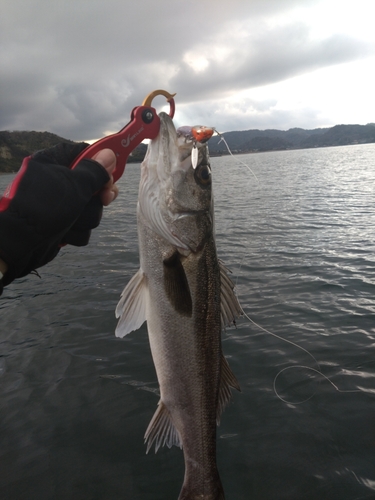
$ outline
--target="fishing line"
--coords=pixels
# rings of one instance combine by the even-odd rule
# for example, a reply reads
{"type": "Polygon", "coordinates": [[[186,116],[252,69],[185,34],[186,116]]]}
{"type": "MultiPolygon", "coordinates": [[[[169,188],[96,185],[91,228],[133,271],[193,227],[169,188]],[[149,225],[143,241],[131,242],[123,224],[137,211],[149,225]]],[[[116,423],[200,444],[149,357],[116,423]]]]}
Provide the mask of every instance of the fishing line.
{"type": "MultiPolygon", "coordinates": [[[[303,400],[295,402],[288,401],[280,395],[276,387],[277,380],[281,374],[288,370],[297,369],[305,369],[314,372],[322,377],[332,385],[337,392],[344,393],[355,393],[364,392],[360,389],[344,390],[339,389],[327,376],[322,373],[321,368],[317,360],[308,350],[297,344],[276,334],[269,331],[252,320],[245,312],[241,306],[244,317],[246,317],[249,322],[264,332],[301,350],[311,357],[318,369],[303,365],[294,365],[283,368],[274,376],[273,387],[274,392],[281,401],[287,404],[299,405],[308,401],[314,397],[317,391],[315,390],[311,396],[303,400]]],[[[225,142],[224,143],[229,153],[235,161],[237,161],[248,169],[258,182],[260,181],[251,168],[245,163],[233,155],[223,135],[215,129],[215,133],[219,135],[221,140],[217,143],[225,142]]],[[[241,263],[239,271],[236,278],[236,287],[238,281],[239,273],[243,264],[241,263]]],[[[240,304],[238,296],[237,297],[240,304]]]]}
{"type": "Polygon", "coordinates": [[[342,390],[338,388],[336,384],[328,377],[322,373],[321,368],[317,360],[308,350],[303,347],[268,330],[258,324],[247,315],[241,306],[242,311],[244,316],[248,321],[261,330],[266,333],[280,340],[290,344],[299,349],[303,351],[311,357],[317,366],[318,369],[303,365],[292,365],[284,368],[279,371],[274,378],[273,383],[273,388],[274,392],[279,399],[283,402],[287,404],[291,404],[296,405],[302,404],[308,401],[313,398],[316,394],[317,390],[314,391],[312,395],[300,401],[295,402],[289,401],[281,396],[278,391],[276,387],[277,380],[281,374],[288,370],[297,369],[305,369],[316,373],[322,377],[330,383],[334,388],[337,392],[344,393],[360,393],[364,392],[360,389],[346,390],[342,390]]]}
{"type": "Polygon", "coordinates": [[[250,167],[245,163],[240,160],[234,156],[229,147],[223,135],[220,133],[215,129],[215,131],[220,137],[220,141],[216,144],[219,144],[223,141],[229,153],[235,161],[237,161],[248,169],[258,182],[259,182],[259,180],[256,175],[250,167]]]}

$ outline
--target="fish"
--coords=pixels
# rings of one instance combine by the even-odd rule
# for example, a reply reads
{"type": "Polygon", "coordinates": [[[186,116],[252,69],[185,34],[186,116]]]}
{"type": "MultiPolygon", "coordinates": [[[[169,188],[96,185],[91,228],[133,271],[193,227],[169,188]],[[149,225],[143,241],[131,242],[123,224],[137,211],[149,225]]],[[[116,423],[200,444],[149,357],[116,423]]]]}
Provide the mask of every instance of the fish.
{"type": "Polygon", "coordinates": [[[231,388],[240,390],[239,384],[222,352],[221,335],[223,328],[234,323],[242,313],[228,269],[217,256],[214,229],[214,208],[212,188],[212,175],[207,144],[190,138],[184,131],[178,133],[170,117],[162,112],[160,116],[160,130],[158,136],[150,141],[141,169],[137,213],[140,267],[124,289],[116,309],[116,315],[119,319],[115,334],[119,338],[139,328],[146,320],[151,351],[160,390],[160,400],[145,434],[147,453],[155,445],[155,453],[162,445],[182,447],[185,463],[185,474],[179,500],[221,500],[225,498],[216,462],[216,428],[223,410],[231,397],[231,388]],[[193,169],[191,152],[193,148],[197,149],[197,162],[193,169]]]}

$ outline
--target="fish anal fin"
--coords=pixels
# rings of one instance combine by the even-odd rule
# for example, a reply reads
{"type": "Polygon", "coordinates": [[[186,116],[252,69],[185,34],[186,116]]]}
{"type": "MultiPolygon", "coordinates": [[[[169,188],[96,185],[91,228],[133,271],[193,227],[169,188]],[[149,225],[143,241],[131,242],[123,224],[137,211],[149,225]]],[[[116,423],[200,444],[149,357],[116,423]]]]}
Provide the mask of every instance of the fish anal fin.
{"type": "Polygon", "coordinates": [[[138,329],[146,320],[146,305],[148,290],[145,276],[141,268],[138,271],[129,282],[122,293],[121,298],[116,308],[116,317],[120,319],[116,328],[115,333],[117,337],[123,337],[132,331],[138,329]]]}
{"type": "Polygon", "coordinates": [[[171,304],[175,310],[177,312],[184,316],[191,317],[192,313],[192,300],[189,286],[185,271],[180,258],[180,254],[176,251],[172,256],[163,261],[164,279],[164,286],[166,294],[171,304]]]}
{"type": "Polygon", "coordinates": [[[160,447],[166,445],[170,448],[174,445],[182,448],[182,443],[178,432],[173,424],[168,410],[162,401],[159,401],[157,409],[146,431],[144,438],[147,445],[147,454],[155,442],[155,454],[160,447]]]}
{"type": "Polygon", "coordinates": [[[221,415],[225,407],[231,399],[231,387],[239,391],[241,391],[239,384],[228,363],[225,357],[222,354],[221,361],[221,376],[220,380],[218,400],[217,413],[216,417],[217,419],[217,423],[219,426],[221,415]]]}

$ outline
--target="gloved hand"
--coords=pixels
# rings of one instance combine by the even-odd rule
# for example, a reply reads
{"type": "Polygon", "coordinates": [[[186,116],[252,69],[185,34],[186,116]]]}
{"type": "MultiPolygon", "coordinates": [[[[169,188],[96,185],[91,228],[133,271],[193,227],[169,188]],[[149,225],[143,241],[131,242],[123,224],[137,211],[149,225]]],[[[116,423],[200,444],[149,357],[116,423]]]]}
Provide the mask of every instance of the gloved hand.
{"type": "Polygon", "coordinates": [[[66,244],[81,246],[88,243],[92,229],[98,226],[102,215],[102,206],[110,203],[117,195],[117,188],[113,183],[111,172],[115,169],[116,161],[115,154],[109,150],[102,150],[94,157],[97,161],[85,159],[80,162],[73,171],[68,168],[87,145],[83,144],[60,144],[52,148],[40,151],[24,159],[20,170],[0,200],[0,258],[8,267],[0,283],[0,294],[2,287],[44,265],[56,257],[61,247],[66,244]]]}

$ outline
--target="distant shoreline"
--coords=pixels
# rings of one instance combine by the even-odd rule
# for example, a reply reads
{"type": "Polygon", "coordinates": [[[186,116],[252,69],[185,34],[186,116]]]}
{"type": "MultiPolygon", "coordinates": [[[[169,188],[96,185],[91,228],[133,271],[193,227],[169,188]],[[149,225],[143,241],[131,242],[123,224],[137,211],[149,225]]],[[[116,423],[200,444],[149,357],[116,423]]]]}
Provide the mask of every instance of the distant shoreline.
{"type": "MultiPolygon", "coordinates": [[[[300,150],[309,150],[329,148],[339,147],[362,146],[367,146],[375,143],[375,140],[370,142],[356,142],[348,144],[341,144],[321,145],[310,147],[285,147],[278,149],[252,150],[242,151],[236,150],[229,153],[227,150],[218,152],[214,150],[215,151],[210,152],[210,157],[213,158],[229,157],[230,156],[259,154],[263,153],[276,152],[295,151],[300,150]]],[[[126,163],[126,166],[135,165],[141,164],[143,160],[141,159],[137,159],[126,163]]],[[[5,172],[0,170],[0,176],[7,175],[17,175],[18,170],[11,172],[5,172]]],[[[208,144],[208,145],[210,149],[210,144],[208,144]]],[[[19,166],[21,168],[21,162],[19,166]]]]}

